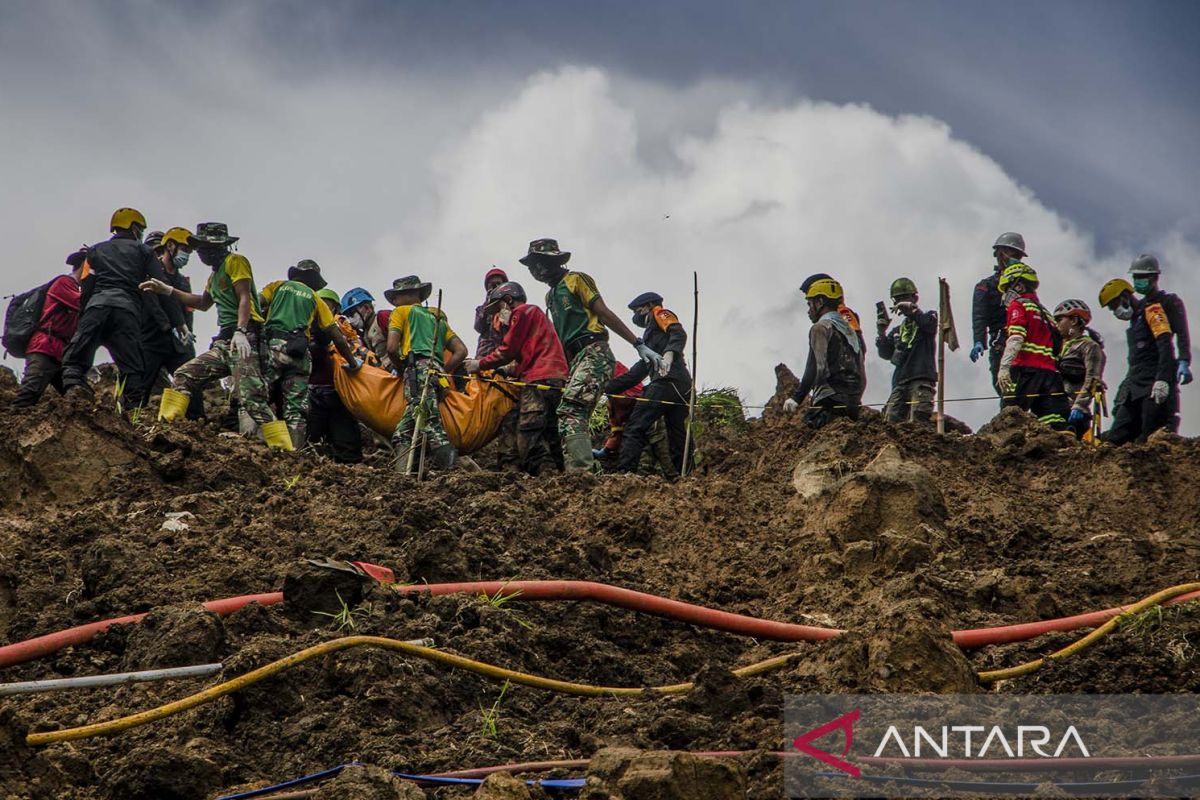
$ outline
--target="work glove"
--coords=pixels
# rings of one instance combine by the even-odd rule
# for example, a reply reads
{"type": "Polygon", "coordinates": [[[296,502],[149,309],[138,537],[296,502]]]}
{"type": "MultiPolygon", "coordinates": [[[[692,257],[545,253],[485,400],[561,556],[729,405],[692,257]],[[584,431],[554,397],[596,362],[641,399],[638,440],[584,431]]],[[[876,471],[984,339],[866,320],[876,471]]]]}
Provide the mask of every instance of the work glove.
{"type": "Polygon", "coordinates": [[[1189,362],[1184,360],[1179,360],[1177,368],[1177,379],[1180,385],[1186,385],[1192,382],[1193,376],[1190,370],[1189,362]]]}
{"type": "Polygon", "coordinates": [[[159,279],[151,278],[139,284],[139,288],[143,291],[149,292],[166,296],[172,294],[173,287],[159,279]]]}
{"type": "Polygon", "coordinates": [[[342,368],[348,372],[352,373],[358,371],[362,366],[362,362],[356,358],[349,359],[342,364],[342,368]]]}
{"type": "Polygon", "coordinates": [[[982,355],[985,349],[985,345],[980,342],[975,342],[969,354],[971,362],[977,362],[982,355]]]}
{"type": "Polygon", "coordinates": [[[644,342],[639,339],[635,344],[635,348],[640,358],[644,362],[653,370],[658,369],[661,363],[661,356],[653,350],[648,347],[644,342]]]}
{"type": "Polygon", "coordinates": [[[1068,418],[1068,423],[1072,425],[1086,421],[1087,416],[1084,411],[1074,407],[1070,412],[1068,418]]]}
{"type": "Polygon", "coordinates": [[[799,404],[794,398],[787,398],[784,402],[782,408],[785,413],[792,414],[796,412],[799,408],[799,404]]]}
{"type": "Polygon", "coordinates": [[[1161,405],[1169,398],[1170,388],[1168,383],[1160,380],[1153,383],[1151,390],[1150,395],[1155,403],[1161,405]]]}
{"type": "Polygon", "coordinates": [[[196,339],[195,334],[184,326],[173,329],[173,334],[183,347],[188,347],[195,343],[196,339]]]}
{"type": "Polygon", "coordinates": [[[660,377],[664,377],[668,375],[672,367],[675,356],[674,351],[667,351],[662,357],[658,370],[658,374],[660,377]]]}
{"type": "Polygon", "coordinates": [[[243,331],[237,330],[232,336],[230,342],[232,348],[238,359],[244,361],[249,359],[253,351],[247,334],[243,331]]]}
{"type": "Polygon", "coordinates": [[[480,368],[480,359],[468,358],[462,362],[463,369],[467,372],[471,374],[479,372],[480,368]]]}
{"type": "Polygon", "coordinates": [[[1009,368],[1001,366],[997,375],[997,382],[1002,394],[1007,397],[1015,394],[1016,386],[1011,377],[1011,373],[1009,368]]]}
{"type": "Polygon", "coordinates": [[[596,460],[600,460],[604,458],[608,455],[608,451],[602,447],[603,448],[593,449],[592,452],[593,458],[596,460]]]}

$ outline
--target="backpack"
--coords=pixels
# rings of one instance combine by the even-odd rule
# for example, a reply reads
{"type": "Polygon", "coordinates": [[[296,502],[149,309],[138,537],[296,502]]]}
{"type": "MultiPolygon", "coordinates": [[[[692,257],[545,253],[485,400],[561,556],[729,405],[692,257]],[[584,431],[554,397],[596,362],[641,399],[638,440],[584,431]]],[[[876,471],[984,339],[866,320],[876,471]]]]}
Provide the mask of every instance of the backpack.
{"type": "Polygon", "coordinates": [[[12,296],[5,315],[2,337],[0,341],[7,352],[18,358],[25,358],[27,348],[31,339],[38,329],[40,325],[48,290],[53,280],[38,287],[12,296]]]}

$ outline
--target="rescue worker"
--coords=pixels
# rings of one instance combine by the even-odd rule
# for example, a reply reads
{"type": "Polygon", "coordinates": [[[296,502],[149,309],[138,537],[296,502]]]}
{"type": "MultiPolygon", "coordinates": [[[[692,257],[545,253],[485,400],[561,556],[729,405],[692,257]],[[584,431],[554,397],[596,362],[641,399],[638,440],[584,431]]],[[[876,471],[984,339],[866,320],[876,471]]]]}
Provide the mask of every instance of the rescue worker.
{"type": "Polygon", "coordinates": [[[894,365],[891,394],[883,410],[884,417],[892,422],[911,422],[928,423],[932,421],[934,392],[937,380],[936,343],[938,328],[937,312],[933,311],[921,311],[918,306],[919,297],[915,283],[910,278],[898,278],[891,284],[890,295],[896,312],[903,318],[897,327],[887,332],[889,321],[885,310],[877,316],[877,332],[876,346],[879,356],[894,365]]]}
{"type": "Polygon", "coordinates": [[[504,338],[506,332],[497,326],[495,313],[487,314],[487,308],[497,308],[490,304],[490,293],[496,288],[509,281],[505,271],[493,266],[485,275],[484,281],[485,295],[485,303],[475,308],[474,330],[479,334],[475,359],[481,359],[493,352],[504,338]]]}
{"type": "Polygon", "coordinates": [[[654,352],[662,354],[658,366],[641,360],[625,374],[608,382],[604,392],[617,396],[648,377],[650,381],[642,393],[642,401],[635,404],[626,425],[616,468],[622,472],[636,472],[653,427],[659,419],[665,420],[672,465],[679,474],[690,471],[691,454],[684,453],[688,418],[688,402],[693,382],[684,357],[687,338],[686,331],[674,313],[664,308],[662,295],[648,291],[633,299],[627,306],[634,312],[632,319],[634,325],[645,329],[641,340],[654,352]],[[688,462],[685,470],[685,455],[688,462]]]}
{"type": "Polygon", "coordinates": [[[1133,441],[1143,442],[1156,430],[1164,428],[1172,432],[1177,432],[1179,401],[1177,379],[1178,373],[1170,322],[1163,305],[1137,299],[1134,295],[1136,288],[1124,279],[1113,279],[1104,284],[1099,295],[1099,302],[1121,320],[1129,322],[1127,334],[1128,372],[1119,387],[1114,401],[1113,424],[1104,436],[1105,441],[1118,445],[1133,441]]]}
{"type": "Polygon", "coordinates": [[[388,362],[386,349],[387,335],[386,318],[380,323],[374,304],[374,297],[365,288],[357,287],[345,293],[341,299],[342,313],[357,331],[362,342],[374,355],[377,366],[386,366],[388,362]]]}
{"type": "MultiPolygon", "coordinates": [[[[85,374],[93,366],[96,350],[101,346],[106,347],[116,363],[123,388],[121,403],[126,408],[134,408],[140,403],[145,363],[142,350],[141,329],[142,296],[137,287],[148,279],[166,280],[160,263],[141,239],[147,226],[144,215],[132,208],[119,208],[113,214],[109,223],[113,238],[90,247],[87,257],[91,272],[83,291],[84,304],[75,333],[64,354],[62,380],[66,391],[78,390],[91,395],[85,374]]],[[[168,322],[173,328],[184,325],[182,313],[177,311],[168,322]]]]}
{"type": "Polygon", "coordinates": [[[997,375],[997,382],[1002,392],[1002,407],[1015,406],[1031,413],[1054,430],[1065,431],[1070,406],[1057,364],[1058,332],[1051,315],[1040,303],[1036,292],[1039,282],[1036,272],[1029,265],[1019,262],[1008,266],[1000,276],[998,287],[1006,304],[1007,335],[997,375]]]}
{"type": "Polygon", "coordinates": [[[276,419],[268,401],[267,387],[263,377],[260,350],[263,319],[250,261],[230,249],[239,237],[230,236],[224,223],[206,222],[197,224],[196,232],[187,239],[202,262],[212,269],[202,295],[186,292],[158,278],[141,283],[141,289],[174,298],[186,306],[205,312],[216,305],[218,332],[208,350],[180,367],[174,374],[174,389],[190,397],[201,392],[207,384],[230,375],[235,377],[234,391],[239,405],[259,427],[276,419]]]}
{"type": "Polygon", "coordinates": [[[804,416],[805,423],[818,429],[838,417],[858,419],[861,409],[861,400],[864,389],[864,352],[860,338],[838,310],[845,295],[841,284],[832,278],[814,280],[805,293],[808,315],[812,324],[809,335],[810,348],[803,377],[794,395],[783,402],[783,410],[787,413],[795,413],[805,398],[811,394],[812,401],[804,416]]]}
{"type": "MultiPolygon", "coordinates": [[[[843,299],[838,306],[838,312],[856,334],[860,343],[861,350],[865,353],[867,348],[865,338],[862,329],[859,315],[847,306],[843,299]]],[[[813,283],[819,280],[833,280],[831,275],[824,273],[817,273],[807,277],[800,287],[800,292],[805,295],[813,283]]]]}
{"type": "Polygon", "coordinates": [[[1132,262],[1130,272],[1135,293],[1143,296],[1143,303],[1161,305],[1166,315],[1176,340],[1176,380],[1179,387],[1192,382],[1193,378],[1190,368],[1191,354],[1190,335],[1185,305],[1180,297],[1164,291],[1158,285],[1161,271],[1158,259],[1152,255],[1141,254],[1132,262]]]}
{"type": "Polygon", "coordinates": [[[467,356],[467,349],[449,324],[444,312],[421,305],[431,295],[432,285],[415,275],[396,279],[384,296],[394,307],[389,318],[387,352],[391,363],[404,382],[406,408],[392,436],[392,442],[397,452],[397,469],[406,470],[409,453],[427,440],[432,464],[447,470],[454,465],[457,453],[444,428],[438,408],[438,400],[445,386],[439,373],[452,373],[467,356]],[[424,418],[423,430],[417,430],[416,424],[419,410],[424,418]],[[443,363],[447,348],[452,355],[443,363]]]}
{"type": "Polygon", "coordinates": [[[516,366],[513,376],[520,383],[518,405],[503,421],[501,439],[506,445],[500,456],[501,467],[517,467],[531,475],[537,475],[546,468],[563,469],[563,458],[556,417],[563,387],[568,377],[568,367],[561,343],[550,321],[540,308],[528,303],[524,288],[516,282],[506,282],[489,291],[483,311],[485,316],[494,318],[506,333],[497,347],[485,357],[465,360],[465,368],[468,373],[497,369],[513,362],[516,366]]]}
{"type": "MultiPolygon", "coordinates": [[[[309,377],[309,408],[306,431],[309,442],[317,446],[325,446],[333,460],[339,463],[360,463],[363,456],[363,443],[359,422],[346,407],[335,388],[333,354],[337,347],[329,334],[314,324],[310,344],[311,371],[309,377]]],[[[316,292],[317,296],[328,308],[344,338],[358,360],[364,362],[373,357],[360,340],[351,322],[340,314],[341,302],[338,294],[327,287],[316,292]]]]}
{"type": "Polygon", "coordinates": [[[558,411],[558,425],[564,453],[565,468],[569,471],[591,470],[594,464],[590,431],[590,417],[605,386],[612,377],[615,360],[608,341],[608,330],[613,331],[632,345],[648,366],[658,367],[661,358],[635,335],[604,302],[593,279],[585,273],[568,270],[565,266],[572,254],[560,250],[557,240],[546,238],[530,241],[527,254],[518,260],[528,267],[533,278],[551,288],[546,297],[546,304],[569,364],[569,376],[558,411]]]}
{"type": "MultiPolygon", "coordinates": [[[[193,311],[172,297],[143,292],[142,336],[145,370],[142,380],[141,402],[144,406],[159,382],[161,372],[165,370],[168,376],[196,356],[193,330],[194,316],[193,311]],[[182,315],[184,325],[170,328],[168,319],[182,315]]],[[[181,271],[189,261],[192,248],[188,241],[191,234],[185,227],[174,227],[163,233],[157,231],[147,235],[146,243],[154,252],[165,274],[167,283],[187,293],[191,292],[191,282],[181,271]]],[[[203,392],[192,395],[186,414],[187,419],[201,419],[204,415],[203,392]]]]}
{"type": "Polygon", "coordinates": [[[1003,396],[997,377],[1004,348],[1007,305],[1003,300],[999,283],[1002,273],[1009,265],[1021,262],[1026,257],[1025,242],[1021,233],[1007,232],[1000,235],[993,246],[993,254],[995,261],[993,273],[979,281],[975,286],[972,305],[972,325],[974,342],[969,355],[971,362],[976,362],[987,350],[993,385],[999,395],[1003,396]]]}
{"type": "Polygon", "coordinates": [[[1063,341],[1058,361],[1058,367],[1068,399],[1073,403],[1066,423],[1079,440],[1092,426],[1094,400],[1104,391],[1103,372],[1106,360],[1101,336],[1089,328],[1092,317],[1089,306],[1083,300],[1067,299],[1056,306],[1053,315],[1063,341]]]}
{"type": "Polygon", "coordinates": [[[30,338],[26,349],[24,373],[13,403],[13,407],[30,407],[36,404],[48,386],[53,385],[61,394],[65,391],[62,376],[62,358],[68,342],[72,339],[80,316],[82,282],[87,256],[87,247],[67,255],[65,262],[72,270],[57,277],[49,284],[37,329],[30,338]]]}
{"type": "Polygon", "coordinates": [[[265,375],[268,389],[277,385],[282,407],[282,417],[286,422],[295,449],[300,449],[308,439],[306,430],[309,411],[309,378],[312,366],[309,350],[313,327],[328,336],[345,361],[344,368],[355,372],[361,365],[357,356],[348,344],[327,303],[315,294],[326,287],[319,265],[311,259],[304,259],[288,269],[286,281],[274,281],[263,289],[262,300],[267,310],[263,327],[267,348],[265,375]]]}
{"type": "MultiPolygon", "coordinates": [[[[618,455],[624,438],[624,430],[634,406],[643,393],[645,387],[639,382],[622,393],[612,394],[606,391],[607,399],[609,427],[609,435],[601,447],[593,450],[593,459],[600,461],[612,455],[618,455]]],[[[619,378],[626,374],[629,370],[622,362],[616,361],[614,367],[614,379],[619,378]]]]}

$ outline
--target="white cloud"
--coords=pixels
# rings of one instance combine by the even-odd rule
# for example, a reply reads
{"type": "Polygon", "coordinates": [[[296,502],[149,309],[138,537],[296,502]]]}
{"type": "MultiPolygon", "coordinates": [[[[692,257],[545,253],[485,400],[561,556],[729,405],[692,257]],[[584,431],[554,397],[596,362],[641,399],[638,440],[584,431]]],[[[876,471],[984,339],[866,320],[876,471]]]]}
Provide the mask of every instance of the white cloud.
{"type": "MultiPolygon", "coordinates": [[[[847,285],[850,304],[868,318],[894,276],[914,277],[927,305],[935,301],[938,275],[952,282],[960,337],[968,342],[972,284],[990,270],[990,244],[1001,230],[1021,230],[1043,278],[1045,304],[1073,295],[1092,303],[1102,281],[1123,272],[1133,253],[1097,256],[1091,237],[1040,204],[1032,192],[934,118],[886,116],[864,106],[768,101],[752,86],[715,81],[679,88],[572,66],[530,76],[490,74],[438,78],[342,68],[317,79],[291,80],[255,60],[243,41],[222,62],[219,38],[201,36],[202,46],[139,75],[144,114],[132,113],[134,103],[80,98],[87,119],[6,86],[0,91],[11,125],[7,152],[18,152],[0,189],[9,260],[0,274],[0,292],[17,291],[53,272],[71,248],[102,237],[108,213],[118,205],[138,205],[156,228],[211,219],[228,221],[263,285],[301,257],[320,260],[336,290],[363,284],[380,297],[393,277],[416,272],[445,290],[451,321],[467,336],[483,273],[494,262],[540,294],[516,260],[532,237],[556,236],[617,310],[639,292],[654,288],[691,325],[691,271],[701,275],[700,380],[705,385],[738,385],[753,404],[771,394],[775,362],[802,367],[808,326],[796,286],[811,271],[833,272],[847,285]],[[204,101],[180,99],[173,85],[204,101]]],[[[1200,303],[1200,279],[1180,268],[1197,258],[1195,246],[1178,236],[1146,244],[1167,257],[1166,286],[1200,303]]],[[[962,351],[951,357],[947,397],[990,395],[985,366],[970,364],[962,351]]],[[[1125,368],[1121,326],[1102,312],[1098,327],[1110,337],[1108,382],[1114,389],[1125,368]]],[[[873,357],[867,401],[883,401],[891,371],[873,357]]],[[[950,412],[977,426],[995,409],[987,402],[951,406],[950,412]]],[[[1200,389],[1185,389],[1185,430],[1200,432],[1200,389]]],[[[131,69],[137,56],[124,51],[109,68],[131,69]]],[[[632,349],[617,342],[618,358],[631,359],[632,349]]],[[[213,319],[205,315],[202,334],[212,333],[213,319]]]]}

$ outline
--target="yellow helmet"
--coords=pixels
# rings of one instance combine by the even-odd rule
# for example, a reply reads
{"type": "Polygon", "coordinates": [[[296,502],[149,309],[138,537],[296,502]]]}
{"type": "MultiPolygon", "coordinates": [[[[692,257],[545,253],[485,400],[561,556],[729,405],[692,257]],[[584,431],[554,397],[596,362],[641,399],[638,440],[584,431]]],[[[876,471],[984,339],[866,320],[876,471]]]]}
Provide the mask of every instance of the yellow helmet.
{"type": "Polygon", "coordinates": [[[998,283],[998,287],[1001,292],[1006,291],[1011,284],[1017,280],[1021,280],[1036,287],[1040,283],[1036,271],[1029,266],[1021,262],[1017,262],[1007,266],[1002,273],[998,283]]]}
{"type": "Polygon", "coordinates": [[[175,242],[177,247],[186,248],[190,248],[189,239],[192,235],[190,231],[183,227],[172,227],[163,234],[158,246],[165,247],[168,242],[175,242]]]}
{"type": "Polygon", "coordinates": [[[129,229],[135,224],[139,225],[143,229],[148,227],[144,215],[139,211],[132,208],[124,207],[116,210],[111,217],[110,226],[110,230],[129,229]]]}
{"type": "Polygon", "coordinates": [[[839,282],[831,278],[824,278],[813,282],[809,287],[805,295],[806,299],[813,299],[821,297],[836,301],[840,301],[844,296],[843,288],[839,282]]]}
{"type": "Polygon", "coordinates": [[[1108,281],[1104,284],[1099,293],[1099,302],[1102,307],[1106,307],[1125,292],[1133,293],[1134,287],[1126,280],[1122,278],[1117,278],[1108,281]]]}

